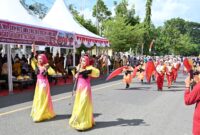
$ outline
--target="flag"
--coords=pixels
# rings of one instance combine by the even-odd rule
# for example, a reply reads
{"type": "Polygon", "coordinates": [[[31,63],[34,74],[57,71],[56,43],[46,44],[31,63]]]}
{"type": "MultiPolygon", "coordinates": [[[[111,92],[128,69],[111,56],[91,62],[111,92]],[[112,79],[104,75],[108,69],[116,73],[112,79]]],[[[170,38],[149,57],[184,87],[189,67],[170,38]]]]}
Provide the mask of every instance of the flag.
{"type": "Polygon", "coordinates": [[[149,49],[149,51],[150,53],[153,46],[153,44],[155,40],[153,39],[150,44],[149,49]]]}

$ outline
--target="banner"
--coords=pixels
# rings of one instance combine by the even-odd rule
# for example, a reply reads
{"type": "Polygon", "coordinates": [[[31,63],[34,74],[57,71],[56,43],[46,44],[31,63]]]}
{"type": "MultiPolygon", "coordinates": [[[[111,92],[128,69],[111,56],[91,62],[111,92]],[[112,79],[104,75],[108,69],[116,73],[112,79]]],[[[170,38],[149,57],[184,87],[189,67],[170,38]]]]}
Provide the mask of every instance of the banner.
{"type": "Polygon", "coordinates": [[[53,29],[42,28],[31,26],[20,24],[4,21],[0,20],[0,42],[7,43],[26,44],[32,44],[34,40],[35,42],[35,44],[38,45],[56,46],[59,47],[73,47],[74,35],[74,34],[62,31],[52,30],[53,29]]]}

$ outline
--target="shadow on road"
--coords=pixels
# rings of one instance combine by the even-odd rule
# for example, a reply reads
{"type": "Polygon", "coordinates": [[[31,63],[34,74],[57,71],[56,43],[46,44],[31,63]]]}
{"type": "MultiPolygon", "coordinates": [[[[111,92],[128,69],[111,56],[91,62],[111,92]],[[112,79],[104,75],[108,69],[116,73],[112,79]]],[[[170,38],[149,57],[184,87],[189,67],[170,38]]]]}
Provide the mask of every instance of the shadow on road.
{"type": "Polygon", "coordinates": [[[164,90],[161,92],[177,92],[184,91],[184,87],[183,89],[172,89],[164,90]]]}
{"type": "Polygon", "coordinates": [[[146,124],[143,119],[127,119],[119,118],[115,121],[97,121],[95,126],[94,129],[104,128],[116,126],[137,126],[141,125],[148,126],[150,126],[146,124]]]}
{"type": "Polygon", "coordinates": [[[137,90],[141,90],[150,91],[148,90],[152,87],[131,87],[127,89],[126,88],[122,89],[115,89],[118,90],[124,90],[122,91],[126,90],[130,90],[128,91],[133,90],[133,91],[137,90]]]}
{"type": "MultiPolygon", "coordinates": [[[[54,121],[65,120],[69,119],[71,116],[71,114],[59,114],[55,116],[55,118],[45,121],[43,122],[49,122],[54,121]]],[[[103,115],[100,113],[94,113],[94,116],[95,118],[101,116],[99,115],[103,115]]]]}

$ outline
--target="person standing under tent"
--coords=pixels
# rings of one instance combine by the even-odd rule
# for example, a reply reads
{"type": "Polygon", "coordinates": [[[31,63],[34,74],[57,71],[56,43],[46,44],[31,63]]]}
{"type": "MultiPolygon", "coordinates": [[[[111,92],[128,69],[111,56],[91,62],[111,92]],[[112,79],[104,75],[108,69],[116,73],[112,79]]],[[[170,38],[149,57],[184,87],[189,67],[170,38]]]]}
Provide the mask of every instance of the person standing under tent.
{"type": "Polygon", "coordinates": [[[99,77],[100,73],[98,69],[93,67],[89,65],[89,60],[88,56],[82,56],[80,60],[80,64],[77,67],[77,72],[75,76],[78,82],[77,83],[76,93],[75,96],[75,100],[71,117],[69,121],[69,125],[77,130],[86,130],[91,128],[95,125],[93,113],[92,94],[91,89],[90,78],[93,77],[99,77]]]}
{"type": "MultiPolygon", "coordinates": [[[[37,75],[37,80],[36,84],[35,91],[32,108],[31,112],[31,116],[34,122],[39,122],[44,120],[51,119],[54,117],[55,117],[55,113],[54,113],[52,101],[50,91],[50,86],[48,80],[47,75],[55,75],[55,71],[49,66],[47,58],[45,54],[39,54],[37,57],[37,61],[34,57],[33,60],[32,58],[31,65],[33,69],[37,75]]],[[[35,46],[33,43],[32,50],[36,56],[35,50],[35,46]]]]}

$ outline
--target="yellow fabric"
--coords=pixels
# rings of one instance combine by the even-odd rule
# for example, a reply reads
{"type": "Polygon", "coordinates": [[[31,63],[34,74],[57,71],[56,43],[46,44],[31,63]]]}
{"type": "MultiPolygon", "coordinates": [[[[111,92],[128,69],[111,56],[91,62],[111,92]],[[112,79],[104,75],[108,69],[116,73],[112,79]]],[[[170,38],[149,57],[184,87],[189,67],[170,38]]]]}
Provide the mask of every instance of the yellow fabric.
{"type": "MultiPolygon", "coordinates": [[[[93,127],[94,123],[93,112],[92,97],[91,92],[91,88],[90,83],[88,79],[80,78],[78,78],[77,90],[76,91],[75,100],[72,115],[69,121],[69,125],[74,128],[78,130],[85,130],[93,127]]],[[[98,69],[91,66],[86,67],[86,70],[92,70],[92,73],[88,75],[92,77],[97,77],[101,74],[100,73],[98,69]]]]}
{"type": "MultiPolygon", "coordinates": [[[[31,65],[33,69],[34,71],[37,65],[37,60],[34,58],[32,58],[31,61],[31,65]]],[[[55,70],[51,67],[49,67],[48,70],[48,75],[56,75],[56,74],[55,70]]]]}
{"type": "Polygon", "coordinates": [[[47,71],[48,71],[48,75],[56,75],[56,74],[55,70],[51,67],[49,67],[47,71]]]}
{"type": "MultiPolygon", "coordinates": [[[[37,82],[35,90],[34,98],[32,107],[31,116],[34,122],[38,122],[55,117],[55,112],[54,114],[53,107],[50,93],[50,89],[47,77],[46,79],[38,79],[37,82]]],[[[34,57],[31,61],[31,65],[34,71],[37,65],[37,61],[34,57]]],[[[49,67],[48,69],[48,73],[49,75],[53,75],[56,74],[53,68],[49,67]]]]}
{"type": "Polygon", "coordinates": [[[99,77],[100,73],[99,69],[96,68],[92,66],[88,66],[87,68],[86,66],[86,70],[92,70],[92,72],[93,73],[89,74],[89,76],[97,78],[95,77],[99,77]]]}
{"type": "Polygon", "coordinates": [[[87,92],[87,88],[85,88],[85,89],[81,91],[83,92],[77,92],[76,94],[73,110],[72,115],[69,121],[69,125],[74,128],[78,130],[85,130],[91,128],[94,124],[93,115],[93,111],[92,102],[90,100],[89,94],[87,92]]]}
{"type": "Polygon", "coordinates": [[[49,90],[49,86],[44,86],[46,85],[39,81],[38,81],[36,85],[34,97],[33,103],[32,107],[31,116],[34,122],[39,122],[44,120],[53,118],[55,115],[55,114],[53,110],[51,98],[49,94],[50,94],[49,90]]]}
{"type": "MultiPolygon", "coordinates": [[[[92,70],[92,73],[88,75],[91,77],[96,77],[94,78],[99,77],[100,73],[99,69],[96,68],[92,66],[88,66],[87,65],[86,70],[92,70]]],[[[74,77],[75,73],[75,70],[72,70],[72,74],[74,77]]],[[[77,66],[77,70],[80,70],[78,68],[80,67],[77,66]]]]}
{"type": "Polygon", "coordinates": [[[31,61],[31,66],[33,69],[34,71],[37,65],[37,60],[34,58],[32,58],[31,61]]]}

